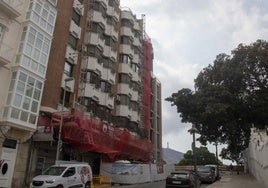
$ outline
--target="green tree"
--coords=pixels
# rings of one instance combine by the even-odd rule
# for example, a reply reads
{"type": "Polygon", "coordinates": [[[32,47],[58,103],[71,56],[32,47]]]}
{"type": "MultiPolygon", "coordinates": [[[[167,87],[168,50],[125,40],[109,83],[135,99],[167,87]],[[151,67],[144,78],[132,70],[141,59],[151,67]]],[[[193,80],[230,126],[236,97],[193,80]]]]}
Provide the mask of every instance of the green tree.
{"type": "Polygon", "coordinates": [[[181,121],[195,124],[201,136],[198,140],[204,145],[208,142],[215,142],[227,144],[227,149],[226,147],[220,155],[224,158],[238,161],[243,150],[248,147],[250,132],[252,126],[262,129],[268,126],[268,80],[267,76],[268,70],[268,43],[262,40],[258,40],[252,44],[248,45],[239,44],[237,48],[232,51],[231,55],[219,54],[216,58],[213,64],[205,68],[200,72],[195,80],[195,90],[184,88],[173,94],[165,100],[170,101],[172,106],[177,106],[177,111],[180,115],[181,121]]]}
{"type": "MultiPolygon", "coordinates": [[[[215,154],[209,152],[207,148],[202,146],[200,148],[196,148],[196,157],[197,165],[202,165],[213,164],[218,165],[216,164],[221,164],[221,162],[217,160],[215,154]]],[[[184,155],[184,157],[177,165],[181,166],[188,165],[194,165],[194,158],[193,154],[191,150],[188,150],[184,155]]]]}

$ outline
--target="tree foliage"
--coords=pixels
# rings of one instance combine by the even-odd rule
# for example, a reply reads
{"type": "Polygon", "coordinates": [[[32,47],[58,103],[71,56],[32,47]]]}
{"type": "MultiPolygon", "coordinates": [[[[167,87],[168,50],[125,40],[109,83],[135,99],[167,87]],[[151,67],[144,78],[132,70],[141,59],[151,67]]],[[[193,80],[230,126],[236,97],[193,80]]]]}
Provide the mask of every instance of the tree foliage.
{"type": "MultiPolygon", "coordinates": [[[[208,147],[203,147],[201,146],[200,148],[196,148],[196,159],[197,163],[195,164],[199,165],[216,164],[214,165],[220,164],[220,161],[218,161],[215,155],[215,154],[209,152],[207,148],[208,147]]],[[[194,165],[194,158],[193,154],[191,150],[188,150],[184,155],[184,157],[177,165],[181,166],[188,165],[194,165]]]]}
{"type": "Polygon", "coordinates": [[[183,88],[166,99],[173,106],[177,106],[177,111],[180,115],[182,122],[194,123],[201,136],[198,140],[203,144],[210,142],[215,142],[227,144],[227,148],[221,154],[222,157],[237,161],[239,160],[240,154],[248,145],[250,134],[250,128],[253,126],[262,129],[268,125],[268,80],[267,76],[268,70],[268,43],[262,40],[258,40],[250,45],[245,45],[241,44],[231,52],[231,55],[219,54],[212,64],[202,70],[194,81],[195,83],[195,92],[187,88],[183,88]]]}

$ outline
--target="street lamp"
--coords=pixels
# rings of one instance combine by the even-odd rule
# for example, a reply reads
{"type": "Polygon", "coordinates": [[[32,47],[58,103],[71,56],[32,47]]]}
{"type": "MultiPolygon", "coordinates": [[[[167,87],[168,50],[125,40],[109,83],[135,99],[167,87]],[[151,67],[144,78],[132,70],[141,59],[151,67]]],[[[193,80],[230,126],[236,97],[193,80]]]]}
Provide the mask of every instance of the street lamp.
{"type": "Polygon", "coordinates": [[[64,84],[63,95],[63,99],[61,111],[61,117],[60,122],[59,133],[57,147],[56,157],[56,161],[59,160],[60,150],[60,149],[62,145],[61,135],[63,122],[63,113],[65,104],[66,90],[67,86],[67,82],[69,82],[75,79],[71,77],[64,79],[64,84]]]}
{"type": "MultiPolygon", "coordinates": [[[[187,131],[189,132],[193,135],[193,139],[192,148],[194,160],[194,168],[195,176],[197,175],[197,168],[196,164],[197,166],[196,154],[195,149],[196,151],[195,147],[196,149],[195,138],[195,133],[199,131],[196,129],[194,124],[192,124],[192,128],[187,131]]],[[[197,186],[197,181],[196,176],[194,179],[194,187],[196,188],[197,186]]]]}

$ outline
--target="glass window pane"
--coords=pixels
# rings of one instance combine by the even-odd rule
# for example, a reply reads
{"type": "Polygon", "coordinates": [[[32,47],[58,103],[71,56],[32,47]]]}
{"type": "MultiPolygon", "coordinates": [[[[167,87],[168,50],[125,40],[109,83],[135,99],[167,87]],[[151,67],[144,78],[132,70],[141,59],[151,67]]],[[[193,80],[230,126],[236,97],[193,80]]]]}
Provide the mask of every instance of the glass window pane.
{"type": "Polygon", "coordinates": [[[36,86],[35,87],[41,90],[42,88],[42,82],[41,82],[37,80],[36,82],[36,86]]]}
{"type": "Polygon", "coordinates": [[[17,72],[13,72],[12,75],[12,79],[16,79],[17,72]]]}
{"type": "Polygon", "coordinates": [[[34,45],[35,37],[31,32],[28,37],[28,42],[33,45],[34,45]]]}
{"type": "Polygon", "coordinates": [[[39,64],[35,61],[32,61],[31,65],[31,69],[35,71],[37,71],[38,65],[39,64]]]}
{"type": "Polygon", "coordinates": [[[33,87],[28,85],[27,84],[26,91],[26,96],[31,97],[32,97],[33,89],[33,87]]]}
{"type": "Polygon", "coordinates": [[[7,99],[7,105],[10,105],[11,103],[12,95],[13,94],[9,93],[7,99]]]}
{"type": "Polygon", "coordinates": [[[30,65],[30,58],[29,58],[25,56],[23,56],[22,61],[22,65],[26,66],[24,67],[29,67],[30,65]]]}
{"type": "Polygon", "coordinates": [[[25,121],[23,122],[27,122],[28,118],[28,113],[23,111],[21,113],[20,120],[25,121]]]}
{"type": "Polygon", "coordinates": [[[44,42],[43,49],[42,51],[46,53],[47,55],[49,51],[49,46],[46,42],[45,44],[44,42]]]}
{"type": "Polygon", "coordinates": [[[53,27],[52,25],[48,24],[47,25],[47,31],[50,33],[52,33],[53,27]]]}
{"type": "Polygon", "coordinates": [[[33,101],[32,100],[32,105],[31,110],[32,112],[37,113],[38,103],[39,102],[33,101]]]}
{"type": "Polygon", "coordinates": [[[34,124],[35,124],[36,120],[36,116],[32,114],[30,114],[29,121],[29,123],[34,124]]]}
{"type": "Polygon", "coordinates": [[[35,60],[39,60],[40,55],[40,51],[36,49],[34,51],[34,58],[35,60]]]}
{"type": "Polygon", "coordinates": [[[29,77],[28,80],[28,84],[32,86],[34,86],[35,80],[33,77],[29,77]]]}
{"type": "Polygon", "coordinates": [[[42,40],[38,38],[36,39],[36,43],[35,47],[39,49],[40,50],[41,50],[42,44],[42,40]]]}
{"type": "Polygon", "coordinates": [[[27,44],[25,49],[25,53],[30,56],[31,56],[32,50],[32,46],[28,44],[27,44]]]}
{"type": "Polygon", "coordinates": [[[33,33],[31,34],[36,35],[36,30],[34,28],[30,27],[30,33],[33,33]]]}
{"type": "Polygon", "coordinates": [[[23,104],[23,108],[26,110],[29,110],[30,104],[30,99],[25,97],[24,100],[23,104]]]}
{"type": "Polygon", "coordinates": [[[44,66],[40,65],[39,66],[38,72],[42,75],[46,74],[45,73],[46,68],[44,66]]]}
{"type": "Polygon", "coordinates": [[[41,33],[40,33],[37,33],[37,38],[41,40],[42,42],[44,37],[41,33]]]}
{"type": "Polygon", "coordinates": [[[14,99],[13,104],[14,106],[19,107],[21,106],[22,96],[17,94],[16,93],[14,99]]]}
{"type": "Polygon", "coordinates": [[[37,89],[35,89],[34,93],[34,97],[33,95],[34,99],[39,100],[40,99],[40,95],[41,91],[37,89]]]}
{"type": "Polygon", "coordinates": [[[19,110],[14,108],[12,108],[11,115],[12,118],[17,119],[19,118],[19,110]]]}
{"type": "Polygon", "coordinates": [[[15,82],[15,80],[11,80],[9,88],[9,91],[13,91],[15,82]]]}
{"type": "Polygon", "coordinates": [[[41,28],[46,28],[46,21],[43,19],[42,18],[40,24],[41,28]]]}
{"type": "Polygon", "coordinates": [[[18,81],[16,91],[21,94],[24,94],[25,83],[20,81],[18,81]]]}
{"type": "Polygon", "coordinates": [[[20,73],[19,80],[24,81],[22,82],[26,82],[27,76],[27,75],[21,72],[20,73]]]}
{"type": "Polygon", "coordinates": [[[3,117],[7,118],[5,117],[8,117],[9,109],[8,107],[7,107],[4,108],[3,117]]]}
{"type": "Polygon", "coordinates": [[[48,14],[47,10],[43,9],[42,16],[43,19],[47,19],[48,15],[48,14]]]}
{"type": "Polygon", "coordinates": [[[41,5],[37,3],[35,5],[35,11],[39,13],[40,11],[41,13],[41,5]]]}
{"type": "Polygon", "coordinates": [[[39,18],[38,14],[34,13],[33,14],[33,20],[36,24],[37,23],[39,22],[39,18]]]}
{"type": "Polygon", "coordinates": [[[48,22],[53,25],[54,21],[54,16],[50,15],[49,16],[48,22]]]}
{"type": "Polygon", "coordinates": [[[47,61],[46,58],[48,57],[43,53],[41,54],[40,63],[46,65],[47,61]]]}

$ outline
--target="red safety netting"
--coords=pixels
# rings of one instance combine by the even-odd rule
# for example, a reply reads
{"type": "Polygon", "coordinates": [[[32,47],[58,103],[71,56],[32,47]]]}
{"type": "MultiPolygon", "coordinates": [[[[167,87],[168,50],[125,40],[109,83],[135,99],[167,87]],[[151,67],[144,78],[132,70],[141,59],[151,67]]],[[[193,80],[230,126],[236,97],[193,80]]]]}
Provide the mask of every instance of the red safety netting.
{"type": "MultiPolygon", "coordinates": [[[[63,112],[62,139],[68,143],[74,148],[80,152],[94,151],[100,153],[106,154],[110,160],[116,160],[120,159],[142,161],[146,162],[150,161],[150,157],[152,152],[153,147],[149,140],[140,138],[138,136],[132,135],[129,131],[120,129],[108,123],[95,118],[87,118],[83,116],[83,113],[76,111],[71,112],[63,112]]],[[[58,128],[60,124],[61,113],[53,113],[51,120],[51,125],[58,128]]]]}
{"type": "Polygon", "coordinates": [[[143,87],[142,94],[143,92],[143,118],[142,120],[144,128],[148,135],[149,135],[150,126],[151,106],[151,80],[152,62],[152,45],[149,37],[147,36],[144,41],[144,58],[142,83],[143,87]]]}

